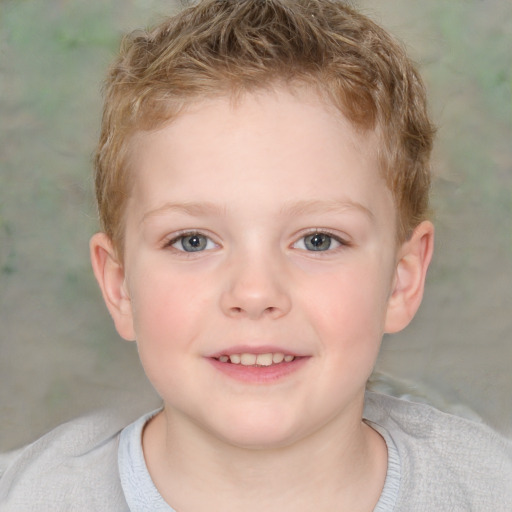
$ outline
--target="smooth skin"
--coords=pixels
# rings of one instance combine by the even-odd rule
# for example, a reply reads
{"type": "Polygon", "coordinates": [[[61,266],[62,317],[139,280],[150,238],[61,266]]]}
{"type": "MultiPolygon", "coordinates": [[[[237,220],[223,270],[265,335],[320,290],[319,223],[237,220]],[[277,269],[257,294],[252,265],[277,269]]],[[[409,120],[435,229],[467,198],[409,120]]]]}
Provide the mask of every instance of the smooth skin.
{"type": "Polygon", "coordinates": [[[213,511],[372,511],[382,491],[387,467],[387,450],[383,438],[361,420],[365,385],[375,363],[383,333],[399,331],[409,323],[420,304],[433,246],[433,226],[423,221],[403,245],[396,243],[396,207],[378,169],[376,135],[356,131],[340,113],[306,88],[291,90],[279,89],[249,94],[234,102],[226,96],[197,102],[160,130],[137,134],[132,144],[130,168],[135,178],[127,209],[124,253],[121,262],[109,239],[101,232],[91,239],[91,254],[94,271],[120,336],[136,341],[145,372],[164,402],[164,410],[144,429],[143,450],[151,476],[163,497],[179,512],[213,511]],[[296,370],[268,381],[241,381],[219,371],[211,357],[241,347],[249,352],[263,346],[284,350],[304,358],[296,370]]]}

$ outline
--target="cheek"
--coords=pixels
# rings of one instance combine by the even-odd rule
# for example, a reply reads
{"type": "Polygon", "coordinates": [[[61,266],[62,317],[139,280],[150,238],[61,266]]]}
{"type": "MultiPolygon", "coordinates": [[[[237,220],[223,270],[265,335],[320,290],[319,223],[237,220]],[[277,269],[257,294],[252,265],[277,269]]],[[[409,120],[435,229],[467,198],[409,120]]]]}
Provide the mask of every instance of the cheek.
{"type": "Polygon", "coordinates": [[[158,280],[145,279],[137,288],[133,297],[133,308],[134,326],[138,351],[141,363],[148,378],[160,396],[165,400],[169,399],[169,390],[178,389],[184,377],[183,372],[187,358],[191,360],[200,356],[198,351],[200,347],[196,342],[200,338],[201,330],[207,323],[205,300],[201,295],[200,283],[182,277],[166,275],[157,272],[158,280]]]}
{"type": "Polygon", "coordinates": [[[163,347],[167,345],[186,344],[199,328],[201,324],[199,317],[204,316],[207,300],[204,294],[205,287],[199,278],[178,273],[153,272],[138,281],[133,288],[132,301],[132,308],[134,320],[134,328],[139,345],[149,344],[163,347]]]}
{"type": "Polygon", "coordinates": [[[374,266],[362,264],[358,266],[352,265],[346,272],[342,270],[330,274],[318,275],[306,285],[309,291],[303,290],[301,295],[308,299],[304,306],[313,318],[312,323],[322,330],[325,338],[338,344],[342,343],[348,346],[353,346],[357,350],[364,347],[368,344],[372,345],[379,344],[383,333],[387,302],[387,288],[382,278],[382,274],[374,266]]]}

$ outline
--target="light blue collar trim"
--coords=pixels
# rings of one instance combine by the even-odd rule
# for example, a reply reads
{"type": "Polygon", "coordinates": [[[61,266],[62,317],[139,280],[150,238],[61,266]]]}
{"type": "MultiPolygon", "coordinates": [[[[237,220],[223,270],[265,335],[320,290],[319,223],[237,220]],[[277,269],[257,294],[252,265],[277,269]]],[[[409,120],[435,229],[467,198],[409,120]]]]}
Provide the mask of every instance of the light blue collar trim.
{"type": "MultiPolygon", "coordinates": [[[[161,410],[156,410],[140,418],[121,431],[118,453],[118,465],[121,483],[125,498],[131,512],[176,512],[163,499],[153,483],[145,462],[142,447],[142,432],[145,424],[161,410]]],[[[383,437],[386,443],[388,452],[388,467],[384,487],[380,498],[373,512],[392,512],[395,508],[400,490],[401,470],[400,458],[395,444],[387,429],[365,418],[367,423],[383,437]]]]}
{"type": "Polygon", "coordinates": [[[122,430],[120,437],[118,453],[118,465],[121,483],[125,498],[131,512],[175,512],[163,499],[153,483],[145,462],[142,446],[142,432],[145,425],[159,410],[143,416],[122,430]]]}

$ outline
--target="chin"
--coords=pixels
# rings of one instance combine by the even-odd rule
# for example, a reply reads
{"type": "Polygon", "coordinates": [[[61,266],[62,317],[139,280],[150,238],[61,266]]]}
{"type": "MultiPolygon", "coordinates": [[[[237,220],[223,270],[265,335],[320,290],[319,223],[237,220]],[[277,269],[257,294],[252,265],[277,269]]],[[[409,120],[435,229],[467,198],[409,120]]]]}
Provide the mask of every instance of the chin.
{"type": "Polygon", "coordinates": [[[284,448],[293,444],[299,437],[280,432],[272,431],[267,432],[255,431],[252,429],[248,429],[245,431],[228,432],[224,437],[224,441],[231,445],[241,449],[257,451],[272,450],[284,448]]]}
{"type": "Polygon", "coordinates": [[[222,425],[215,425],[213,433],[216,437],[230,445],[250,450],[261,450],[282,448],[290,445],[301,438],[300,430],[297,424],[278,415],[268,415],[264,414],[258,415],[253,414],[235,417],[232,417],[222,425]]]}

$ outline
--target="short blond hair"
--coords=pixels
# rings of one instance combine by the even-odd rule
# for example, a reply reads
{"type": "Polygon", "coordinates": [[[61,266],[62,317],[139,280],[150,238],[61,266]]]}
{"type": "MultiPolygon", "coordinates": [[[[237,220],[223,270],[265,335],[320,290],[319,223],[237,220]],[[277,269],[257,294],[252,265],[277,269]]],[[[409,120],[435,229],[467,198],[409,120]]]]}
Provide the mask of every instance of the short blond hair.
{"type": "Polygon", "coordinates": [[[111,67],[106,81],[102,129],[95,159],[95,187],[101,226],[122,255],[124,227],[123,219],[131,184],[128,160],[129,139],[138,131],[155,129],[174,118],[187,102],[220,95],[245,93],[274,85],[302,83],[313,86],[328,98],[357,129],[378,131],[380,144],[379,151],[382,174],[394,198],[398,214],[397,239],[402,242],[428,214],[430,180],[430,159],[434,130],[427,111],[425,89],[419,74],[400,44],[383,29],[366,17],[339,1],[331,0],[203,0],[164,21],[149,31],[134,31],[123,39],[119,55],[111,67]]]}

